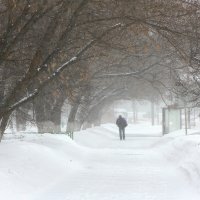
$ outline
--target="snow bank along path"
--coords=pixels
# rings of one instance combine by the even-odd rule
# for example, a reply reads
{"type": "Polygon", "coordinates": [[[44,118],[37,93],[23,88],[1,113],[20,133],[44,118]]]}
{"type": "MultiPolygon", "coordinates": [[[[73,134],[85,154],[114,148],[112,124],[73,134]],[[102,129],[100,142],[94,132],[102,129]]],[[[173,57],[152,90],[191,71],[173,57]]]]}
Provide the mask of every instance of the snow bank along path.
{"type": "Polygon", "coordinates": [[[11,200],[180,200],[200,200],[200,193],[198,193],[200,171],[199,154],[200,156],[199,146],[200,140],[198,135],[177,137],[161,137],[158,127],[150,128],[147,126],[128,126],[126,141],[119,141],[117,130],[114,125],[103,125],[105,126],[89,129],[75,134],[75,141],[72,141],[65,136],[61,135],[52,135],[48,134],[40,135],[19,135],[15,138],[7,136],[0,146],[0,195],[2,199],[11,200]]]}

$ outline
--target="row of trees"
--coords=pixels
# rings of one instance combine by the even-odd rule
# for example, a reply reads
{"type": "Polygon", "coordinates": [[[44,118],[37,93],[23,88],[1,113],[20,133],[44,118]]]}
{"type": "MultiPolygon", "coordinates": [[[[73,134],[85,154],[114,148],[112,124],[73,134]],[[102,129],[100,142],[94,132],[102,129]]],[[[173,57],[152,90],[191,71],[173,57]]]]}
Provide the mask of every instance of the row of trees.
{"type": "MultiPolygon", "coordinates": [[[[79,128],[84,123],[93,123],[99,120],[103,107],[113,101],[124,97],[131,98],[141,98],[145,93],[140,92],[141,88],[154,88],[147,90],[153,95],[152,91],[157,91],[154,96],[159,94],[164,100],[166,91],[182,95],[186,88],[191,88],[187,83],[194,85],[195,90],[199,88],[198,80],[199,66],[198,49],[199,33],[199,4],[194,2],[179,0],[174,1],[154,0],[145,1],[135,0],[55,0],[50,0],[37,2],[33,0],[1,0],[0,7],[1,22],[0,27],[0,68],[1,72],[0,95],[0,133],[1,139],[10,118],[14,110],[23,113],[30,109],[34,110],[36,123],[40,132],[46,132],[47,123],[51,122],[51,130],[59,133],[61,109],[66,99],[71,105],[68,121],[68,130],[72,129],[76,120],[79,128]],[[185,81],[183,74],[187,74],[191,82],[185,81]],[[137,89],[133,90],[134,85],[138,85],[137,89]]],[[[198,99],[193,89],[189,92],[198,99]]]]}

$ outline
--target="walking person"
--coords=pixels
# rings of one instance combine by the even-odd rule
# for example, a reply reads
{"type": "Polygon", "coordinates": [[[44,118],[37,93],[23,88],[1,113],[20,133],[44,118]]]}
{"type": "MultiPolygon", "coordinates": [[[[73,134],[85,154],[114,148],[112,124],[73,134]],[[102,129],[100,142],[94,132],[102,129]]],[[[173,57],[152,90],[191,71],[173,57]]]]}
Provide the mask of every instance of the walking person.
{"type": "Polygon", "coordinates": [[[125,128],[127,125],[127,120],[126,122],[125,118],[123,118],[120,114],[119,117],[117,119],[116,123],[119,129],[119,132],[120,140],[125,140],[125,128]]]}

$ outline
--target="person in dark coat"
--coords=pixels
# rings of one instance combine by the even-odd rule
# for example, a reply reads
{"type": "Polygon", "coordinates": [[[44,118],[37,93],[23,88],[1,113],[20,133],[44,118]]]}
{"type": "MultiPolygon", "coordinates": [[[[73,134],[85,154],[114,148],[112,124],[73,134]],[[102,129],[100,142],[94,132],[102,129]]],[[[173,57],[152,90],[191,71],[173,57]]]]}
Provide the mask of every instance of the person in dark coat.
{"type": "Polygon", "coordinates": [[[127,125],[127,120],[126,122],[125,118],[123,118],[120,114],[119,117],[117,119],[116,123],[119,128],[119,132],[120,140],[125,140],[125,128],[127,125]]]}

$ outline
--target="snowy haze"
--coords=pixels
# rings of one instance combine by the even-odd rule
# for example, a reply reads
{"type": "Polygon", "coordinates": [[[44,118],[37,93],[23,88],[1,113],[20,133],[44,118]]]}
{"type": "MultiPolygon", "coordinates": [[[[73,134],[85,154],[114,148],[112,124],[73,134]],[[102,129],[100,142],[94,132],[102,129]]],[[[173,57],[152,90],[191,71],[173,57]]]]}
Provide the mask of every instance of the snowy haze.
{"type": "Polygon", "coordinates": [[[118,130],[115,124],[106,124],[75,133],[73,142],[67,135],[39,134],[6,134],[0,146],[0,191],[1,199],[12,200],[120,200],[192,200],[198,200],[200,197],[199,189],[200,183],[199,179],[200,169],[200,163],[199,159],[200,153],[200,139],[198,130],[192,129],[189,131],[190,135],[184,136],[184,129],[162,137],[161,126],[151,126],[149,122],[135,125],[129,123],[125,141],[120,141],[118,135],[118,130]]]}
{"type": "Polygon", "coordinates": [[[198,0],[153,0],[149,1],[133,0],[38,0],[0,0],[0,162],[0,200],[188,200],[200,200],[200,111],[199,107],[200,103],[200,5],[198,0]],[[124,132],[124,127],[117,127],[117,124],[126,127],[124,132]],[[124,135],[119,137],[119,132],[124,135]]]}

